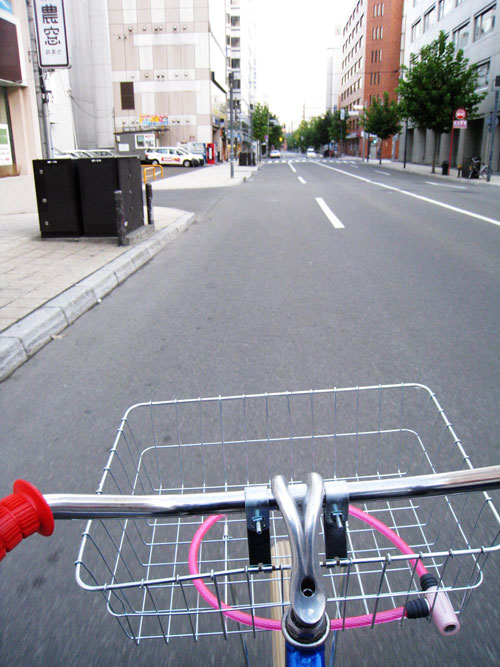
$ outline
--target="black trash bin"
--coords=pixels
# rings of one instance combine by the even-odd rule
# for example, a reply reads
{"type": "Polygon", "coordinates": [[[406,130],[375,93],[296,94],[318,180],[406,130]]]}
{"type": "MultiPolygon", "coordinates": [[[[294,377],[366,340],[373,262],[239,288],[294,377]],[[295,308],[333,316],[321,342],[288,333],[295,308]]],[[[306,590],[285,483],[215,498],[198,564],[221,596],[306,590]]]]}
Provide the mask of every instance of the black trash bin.
{"type": "Polygon", "coordinates": [[[33,167],[40,229],[42,238],[76,236],[83,235],[83,228],[80,204],[80,195],[77,168],[78,160],[68,159],[56,159],[52,160],[33,160],[33,167]]]}
{"type": "Polygon", "coordinates": [[[144,225],[144,216],[140,161],[137,157],[122,157],[118,158],[88,159],[78,159],[78,169],[81,198],[81,205],[84,236],[117,236],[114,194],[115,190],[121,190],[123,195],[123,203],[127,234],[144,225]]]}
{"type": "Polygon", "coordinates": [[[448,175],[449,171],[449,162],[447,161],[443,161],[442,166],[442,175],[448,175]]]}

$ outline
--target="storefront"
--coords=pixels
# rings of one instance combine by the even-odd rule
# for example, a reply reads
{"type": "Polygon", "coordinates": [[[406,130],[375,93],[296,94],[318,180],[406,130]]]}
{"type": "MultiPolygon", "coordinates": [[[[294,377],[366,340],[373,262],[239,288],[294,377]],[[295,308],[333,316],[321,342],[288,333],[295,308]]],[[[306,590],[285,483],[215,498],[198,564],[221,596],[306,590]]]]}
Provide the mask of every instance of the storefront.
{"type": "Polygon", "coordinates": [[[36,204],[32,172],[32,160],[41,157],[41,146],[35,88],[32,72],[32,66],[28,59],[30,41],[26,8],[22,3],[4,5],[9,8],[0,11],[0,209],[2,214],[36,211],[36,204]]]}

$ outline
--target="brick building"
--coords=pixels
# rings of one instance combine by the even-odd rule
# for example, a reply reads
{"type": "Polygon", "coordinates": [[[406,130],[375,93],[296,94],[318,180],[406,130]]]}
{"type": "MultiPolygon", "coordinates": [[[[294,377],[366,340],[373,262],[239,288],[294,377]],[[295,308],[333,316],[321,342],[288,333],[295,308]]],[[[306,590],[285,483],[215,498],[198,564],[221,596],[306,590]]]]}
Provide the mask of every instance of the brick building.
{"type": "MultiPolygon", "coordinates": [[[[381,98],[386,90],[392,100],[397,97],[395,90],[398,84],[401,58],[401,37],[404,0],[353,0],[352,9],[343,28],[342,63],[340,107],[346,109],[349,115],[348,128],[344,149],[349,154],[362,155],[367,153],[368,145],[358,118],[364,107],[368,107],[375,98],[381,98]]],[[[398,151],[390,139],[382,143],[382,157],[392,157],[398,151]]],[[[376,154],[380,147],[372,141],[371,147],[372,155],[376,154]]]]}

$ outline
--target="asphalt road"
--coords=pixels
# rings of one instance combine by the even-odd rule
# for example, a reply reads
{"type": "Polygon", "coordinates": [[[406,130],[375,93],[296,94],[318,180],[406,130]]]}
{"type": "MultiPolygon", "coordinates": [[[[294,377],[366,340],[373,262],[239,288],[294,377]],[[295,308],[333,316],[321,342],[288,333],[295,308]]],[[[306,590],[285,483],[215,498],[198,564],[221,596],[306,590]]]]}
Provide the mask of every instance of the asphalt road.
{"type": "MultiPolygon", "coordinates": [[[[123,411],[137,401],[412,381],[426,384],[436,392],[475,466],[498,463],[500,340],[498,308],[500,228],[483,218],[498,219],[498,190],[474,182],[459,190],[431,177],[381,172],[377,165],[317,162],[264,165],[245,185],[227,190],[162,193],[166,204],[197,211],[199,222],[2,384],[3,458],[0,481],[6,493],[17,476],[29,479],[46,492],[90,492],[95,489],[123,411]]],[[[35,536],[2,561],[0,583],[0,665],[243,664],[238,640],[175,641],[168,647],[161,641],[145,641],[136,648],[107,613],[101,596],[81,591],[74,583],[73,566],[83,525],[75,522],[59,524],[51,541],[35,536]]],[[[365,664],[453,665],[496,664],[500,648],[500,618],[494,603],[500,592],[497,558],[491,556],[485,584],[472,596],[458,636],[442,640],[427,624],[346,632],[338,641],[338,665],[365,664]]],[[[262,665],[270,662],[257,652],[268,645],[263,638],[247,640],[250,656],[262,665]]]]}

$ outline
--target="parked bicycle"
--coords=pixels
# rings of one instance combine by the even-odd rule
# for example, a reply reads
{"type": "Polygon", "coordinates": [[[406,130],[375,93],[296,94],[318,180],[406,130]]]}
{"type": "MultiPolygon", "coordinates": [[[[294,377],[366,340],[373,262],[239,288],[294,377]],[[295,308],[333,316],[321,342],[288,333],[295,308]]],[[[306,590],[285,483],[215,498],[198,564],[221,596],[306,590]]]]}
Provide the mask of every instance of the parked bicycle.
{"type": "Polygon", "coordinates": [[[13,493],[0,501],[0,559],[30,533],[52,534],[55,519],[88,519],[76,563],[76,579],[83,589],[100,593],[127,636],[133,640],[187,638],[241,635],[249,640],[259,632],[273,631],[275,664],[281,664],[286,651],[287,665],[324,665],[325,641],[334,633],[396,621],[403,629],[421,619],[433,620],[441,635],[457,634],[471,594],[482,582],[484,565],[490,553],[500,550],[500,518],[489,492],[500,488],[500,466],[475,469],[433,392],[419,383],[154,402],[133,405],[123,418],[95,495],[43,494],[26,481],[15,481],[13,493]]]}
{"type": "Polygon", "coordinates": [[[480,158],[473,157],[470,162],[468,179],[483,178],[487,179],[491,178],[492,172],[491,168],[486,164],[482,165],[480,158]]]}

